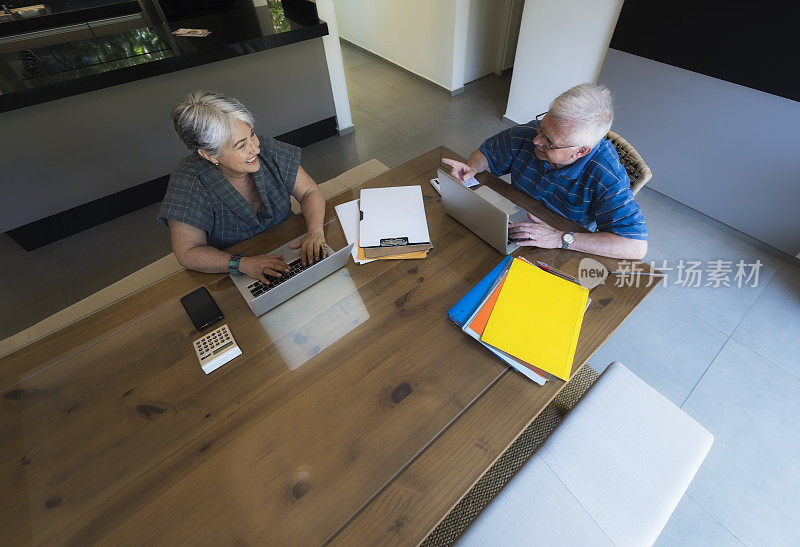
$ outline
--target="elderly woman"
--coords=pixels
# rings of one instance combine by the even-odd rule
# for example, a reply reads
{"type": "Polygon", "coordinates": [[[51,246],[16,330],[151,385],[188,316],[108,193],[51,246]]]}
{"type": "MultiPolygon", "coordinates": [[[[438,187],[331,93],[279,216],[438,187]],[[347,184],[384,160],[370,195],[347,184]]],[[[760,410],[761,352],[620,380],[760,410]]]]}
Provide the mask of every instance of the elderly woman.
{"type": "Polygon", "coordinates": [[[216,93],[197,91],[191,93],[176,106],[172,113],[172,119],[178,136],[191,152],[178,165],[171,175],[158,219],[169,226],[172,246],[178,260],[185,268],[212,273],[220,272],[241,273],[266,282],[265,275],[279,276],[289,268],[280,255],[265,255],[247,256],[225,252],[224,248],[251,237],[283,221],[291,215],[290,196],[294,196],[301,205],[307,228],[306,236],[292,248],[300,248],[303,263],[311,263],[325,257],[323,228],[324,200],[318,186],[300,165],[300,148],[255,135],[253,115],[237,100],[216,93]]]}

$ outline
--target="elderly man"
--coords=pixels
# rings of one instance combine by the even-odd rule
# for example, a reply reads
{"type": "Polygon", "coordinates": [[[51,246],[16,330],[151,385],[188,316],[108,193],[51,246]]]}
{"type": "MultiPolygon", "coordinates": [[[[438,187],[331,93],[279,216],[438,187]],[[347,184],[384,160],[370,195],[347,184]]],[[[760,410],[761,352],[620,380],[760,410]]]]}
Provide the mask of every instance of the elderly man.
{"type": "Polygon", "coordinates": [[[495,176],[511,173],[512,185],[540,201],[551,210],[584,226],[591,233],[574,233],[557,230],[533,215],[527,214],[531,222],[510,224],[509,235],[521,245],[545,248],[563,248],[616,258],[637,259],[644,257],[647,251],[647,232],[642,211],[633,198],[629,178],[610,142],[604,138],[611,126],[613,115],[611,95],[606,88],[591,84],[581,84],[566,91],[553,100],[548,111],[537,116],[534,121],[507,129],[488,139],[471,154],[466,164],[448,159],[441,160],[453,166],[453,175],[464,183],[477,173],[489,169],[495,176]]]}

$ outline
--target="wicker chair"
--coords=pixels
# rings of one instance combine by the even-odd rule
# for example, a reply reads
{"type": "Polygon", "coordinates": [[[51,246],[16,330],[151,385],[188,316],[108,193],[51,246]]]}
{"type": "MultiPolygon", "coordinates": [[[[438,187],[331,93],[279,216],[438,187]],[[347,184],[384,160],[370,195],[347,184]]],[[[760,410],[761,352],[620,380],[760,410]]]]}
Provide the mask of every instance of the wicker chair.
{"type": "Polygon", "coordinates": [[[619,135],[610,130],[606,136],[610,141],[618,153],[621,163],[628,173],[631,183],[631,189],[634,195],[652,178],[652,172],[641,156],[629,142],[619,135]]]}

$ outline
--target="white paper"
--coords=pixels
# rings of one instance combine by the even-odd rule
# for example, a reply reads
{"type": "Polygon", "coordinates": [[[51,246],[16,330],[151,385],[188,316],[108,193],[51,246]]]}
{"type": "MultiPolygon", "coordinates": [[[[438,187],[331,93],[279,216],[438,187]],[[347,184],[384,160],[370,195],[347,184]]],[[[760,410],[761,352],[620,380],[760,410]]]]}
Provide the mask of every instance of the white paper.
{"type": "MultiPolygon", "coordinates": [[[[441,190],[440,183],[437,176],[437,178],[431,179],[430,182],[434,189],[441,195],[441,190]]],[[[481,184],[473,177],[467,181],[464,185],[469,188],[481,184]]]]}
{"type": "Polygon", "coordinates": [[[359,244],[358,233],[359,235],[359,200],[357,199],[336,206],[335,209],[346,238],[348,244],[354,244],[352,250],[352,258],[356,264],[362,264],[374,261],[376,259],[358,260],[357,255],[359,244]]]}
{"type": "Polygon", "coordinates": [[[360,208],[363,214],[359,226],[359,242],[362,247],[380,247],[383,240],[397,238],[405,238],[408,244],[429,244],[430,240],[422,193],[420,185],[361,189],[360,194],[360,208]]]}

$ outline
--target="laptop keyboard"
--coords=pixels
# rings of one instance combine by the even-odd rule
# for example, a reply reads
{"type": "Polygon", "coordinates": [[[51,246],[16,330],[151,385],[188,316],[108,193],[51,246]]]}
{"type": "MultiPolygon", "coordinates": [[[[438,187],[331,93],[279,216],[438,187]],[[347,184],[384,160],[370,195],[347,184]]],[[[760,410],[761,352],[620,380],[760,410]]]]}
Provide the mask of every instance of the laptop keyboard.
{"type": "Polygon", "coordinates": [[[308,268],[312,265],[303,266],[301,261],[299,258],[289,264],[289,271],[278,277],[267,275],[265,276],[270,282],[269,286],[260,281],[257,281],[247,286],[253,297],[257,297],[271,289],[285,282],[308,268]]]}

